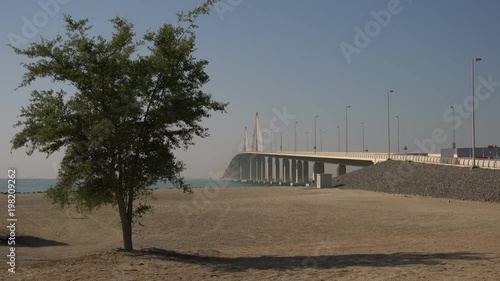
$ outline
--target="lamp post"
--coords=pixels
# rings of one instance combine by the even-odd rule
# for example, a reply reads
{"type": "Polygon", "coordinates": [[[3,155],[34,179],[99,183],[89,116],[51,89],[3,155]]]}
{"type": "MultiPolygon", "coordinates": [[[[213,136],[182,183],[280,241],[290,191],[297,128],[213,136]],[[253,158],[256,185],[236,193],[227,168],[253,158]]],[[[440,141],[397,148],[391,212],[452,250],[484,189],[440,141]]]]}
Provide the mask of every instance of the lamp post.
{"type": "Polygon", "coordinates": [[[400,152],[400,120],[399,116],[396,116],[397,120],[398,137],[397,139],[399,141],[397,142],[398,144],[398,148],[397,146],[398,155],[400,152]]]}
{"type": "Polygon", "coordinates": [[[348,109],[352,107],[350,106],[346,106],[346,155],[348,152],[348,109]]]}
{"type": "Polygon", "coordinates": [[[475,98],[475,63],[476,61],[480,61],[483,59],[479,58],[473,58],[472,61],[472,155],[473,161],[472,168],[477,168],[476,164],[475,149],[475,98]]]}
{"type": "Polygon", "coordinates": [[[362,128],[362,152],[366,151],[365,150],[364,137],[364,122],[361,122],[362,128]]]}
{"type": "Polygon", "coordinates": [[[283,146],[283,137],[282,139],[283,134],[284,126],[282,125],[280,133],[280,152],[282,152],[283,146]]]}
{"type": "Polygon", "coordinates": [[[452,110],[452,119],[453,117],[452,124],[452,132],[453,138],[452,136],[453,141],[452,144],[452,148],[455,154],[456,145],[455,138],[455,110],[454,106],[450,106],[450,107],[452,110]]]}
{"type": "Polygon", "coordinates": [[[308,153],[308,131],[306,131],[306,150],[308,153]]]}
{"type": "Polygon", "coordinates": [[[289,142],[289,134],[287,134],[287,151],[290,151],[289,142]]]}
{"type": "Polygon", "coordinates": [[[341,135],[340,137],[341,131],[340,133],[340,128],[341,127],[337,126],[338,132],[338,152],[340,152],[340,147],[341,145],[340,146],[341,135]]]}
{"type": "Polygon", "coordinates": [[[393,90],[389,90],[387,94],[387,116],[388,128],[387,126],[388,132],[388,160],[390,160],[390,98],[390,94],[394,92],[393,90]]]}
{"type": "Polygon", "coordinates": [[[314,136],[314,151],[316,155],[317,147],[316,135],[317,133],[317,120],[318,116],[315,116],[314,121],[314,131],[315,129],[314,136]]]}
{"type": "Polygon", "coordinates": [[[295,126],[294,137],[294,150],[296,154],[297,151],[297,126],[298,122],[295,122],[295,126]]]}

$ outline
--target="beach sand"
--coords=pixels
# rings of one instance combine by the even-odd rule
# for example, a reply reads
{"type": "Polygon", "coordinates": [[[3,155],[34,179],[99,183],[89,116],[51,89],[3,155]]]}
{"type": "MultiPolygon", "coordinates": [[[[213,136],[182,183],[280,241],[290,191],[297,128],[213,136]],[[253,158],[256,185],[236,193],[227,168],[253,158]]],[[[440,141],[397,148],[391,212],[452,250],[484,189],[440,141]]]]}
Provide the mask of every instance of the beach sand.
{"type": "MultiPolygon", "coordinates": [[[[103,208],[84,216],[72,210],[59,210],[40,194],[19,194],[17,200],[17,223],[16,274],[7,273],[6,257],[8,250],[3,240],[0,249],[1,256],[0,280],[282,280],[500,280],[500,204],[485,203],[396,195],[354,190],[293,188],[289,187],[198,189],[190,196],[179,190],[155,190],[157,200],[149,201],[154,207],[154,212],[146,215],[136,223],[134,234],[135,253],[125,253],[115,249],[122,246],[121,229],[117,213],[111,208],[103,208]]],[[[6,195],[0,195],[0,220],[6,225],[6,195]]],[[[5,226],[0,229],[0,235],[5,236],[7,232],[5,226]]]]}

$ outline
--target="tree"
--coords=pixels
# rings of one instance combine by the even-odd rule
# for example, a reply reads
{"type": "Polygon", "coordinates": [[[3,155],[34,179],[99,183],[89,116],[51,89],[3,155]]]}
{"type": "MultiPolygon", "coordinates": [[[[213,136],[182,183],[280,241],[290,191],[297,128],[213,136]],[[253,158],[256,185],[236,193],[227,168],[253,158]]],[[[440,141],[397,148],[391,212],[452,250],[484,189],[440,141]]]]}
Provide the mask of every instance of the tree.
{"type": "Polygon", "coordinates": [[[150,186],[161,181],[170,181],[187,190],[180,173],[184,168],[183,163],[175,158],[173,151],[180,148],[185,149],[194,144],[193,137],[208,137],[208,129],[202,126],[201,119],[210,117],[210,112],[225,112],[227,103],[214,101],[211,95],[202,91],[201,87],[210,80],[205,68],[208,62],[194,58],[195,45],[194,22],[199,15],[208,13],[208,8],[215,1],[209,1],[187,14],[178,14],[180,22],[188,23],[188,27],[165,24],[155,32],[148,31],[141,40],[136,40],[133,24],[122,18],[117,17],[111,20],[115,28],[110,38],[88,35],[92,30],[87,19],[77,20],[65,15],[66,33],[50,40],[44,38],[24,49],[12,47],[16,54],[27,56],[31,61],[23,64],[27,70],[18,89],[29,85],[38,78],[49,78],[54,82],[70,85],[76,91],[70,95],[65,90],[33,90],[29,106],[21,108],[20,120],[15,126],[22,128],[11,141],[14,150],[26,146],[28,156],[37,151],[50,155],[59,150],[65,150],[59,171],[56,185],[48,190],[47,197],[62,208],[76,206],[89,211],[104,205],[113,205],[118,209],[122,227],[124,250],[133,251],[132,228],[134,219],[151,209],[149,205],[136,201],[152,193],[150,186]]]}

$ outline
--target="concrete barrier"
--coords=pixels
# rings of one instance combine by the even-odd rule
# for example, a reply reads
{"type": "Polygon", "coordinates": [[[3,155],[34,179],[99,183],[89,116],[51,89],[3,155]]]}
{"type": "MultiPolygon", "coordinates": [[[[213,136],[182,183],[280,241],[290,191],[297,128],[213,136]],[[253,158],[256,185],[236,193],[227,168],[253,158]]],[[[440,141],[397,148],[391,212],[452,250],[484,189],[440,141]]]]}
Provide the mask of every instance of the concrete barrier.
{"type": "MultiPolygon", "coordinates": [[[[467,167],[472,165],[473,162],[472,159],[463,158],[443,157],[430,156],[412,155],[392,155],[391,158],[396,161],[408,161],[420,163],[437,164],[454,165],[467,167]]],[[[487,168],[500,169],[500,160],[496,160],[476,159],[476,165],[481,168],[487,168]]],[[[367,159],[371,159],[376,163],[378,163],[387,160],[387,155],[383,154],[379,154],[377,155],[367,155],[373,158],[367,157],[367,159]],[[376,159],[381,159],[379,161],[376,159]]]]}

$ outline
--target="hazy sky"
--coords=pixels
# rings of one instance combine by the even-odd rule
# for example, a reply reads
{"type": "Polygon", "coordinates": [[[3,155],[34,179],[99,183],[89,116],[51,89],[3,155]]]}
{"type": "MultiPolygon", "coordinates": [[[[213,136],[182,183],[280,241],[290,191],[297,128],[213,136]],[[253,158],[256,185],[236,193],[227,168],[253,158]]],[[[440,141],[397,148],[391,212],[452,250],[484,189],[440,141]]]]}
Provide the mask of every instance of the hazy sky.
{"type": "MultiPolygon", "coordinates": [[[[230,102],[227,115],[216,114],[204,124],[210,128],[211,137],[197,141],[197,146],[176,153],[189,169],[183,174],[189,178],[206,178],[223,171],[242,143],[244,126],[248,126],[251,138],[255,112],[259,112],[261,128],[280,127],[276,112],[286,111],[291,119],[283,131],[284,147],[293,149],[294,123],[299,122],[297,129],[299,150],[305,150],[306,138],[305,132],[309,130],[309,145],[311,150],[314,142],[314,116],[318,115],[318,148],[319,144],[319,130],[323,130],[323,150],[337,151],[337,126],[341,127],[341,150],[345,150],[345,106],[351,105],[349,112],[349,151],[361,151],[361,122],[365,122],[365,144],[371,152],[387,152],[387,91],[392,89],[396,91],[391,97],[391,112],[392,150],[397,150],[396,115],[400,116],[401,147],[407,146],[410,151],[447,148],[451,146],[452,127],[449,107],[454,104],[457,109],[456,139],[459,147],[471,146],[470,96],[471,92],[471,61],[473,57],[482,57],[483,61],[476,63],[478,98],[476,117],[478,146],[500,145],[500,83],[490,81],[500,81],[500,16],[500,2],[496,0],[425,0],[377,1],[333,0],[299,1],[283,0],[224,0],[213,13],[199,21],[197,56],[210,61],[207,71],[212,81],[205,87],[217,100],[230,102]]],[[[157,29],[162,23],[176,23],[176,11],[194,8],[202,0],[152,1],[41,0],[37,1],[9,1],[4,3],[0,13],[0,88],[2,95],[0,106],[0,173],[10,167],[17,167],[19,177],[42,178],[55,178],[55,167],[61,155],[49,157],[39,154],[28,157],[23,149],[10,153],[10,140],[19,129],[12,128],[21,107],[28,104],[30,89],[13,90],[19,84],[24,69],[19,65],[23,58],[17,57],[7,45],[14,37],[28,43],[42,36],[50,38],[63,31],[63,12],[78,18],[89,18],[97,32],[108,35],[112,27],[107,20],[116,16],[123,16],[135,23],[137,33],[142,34],[149,28],[157,29]],[[50,3],[45,8],[39,3],[50,3]]],[[[51,88],[50,83],[36,83],[37,88],[51,88]]]]}

